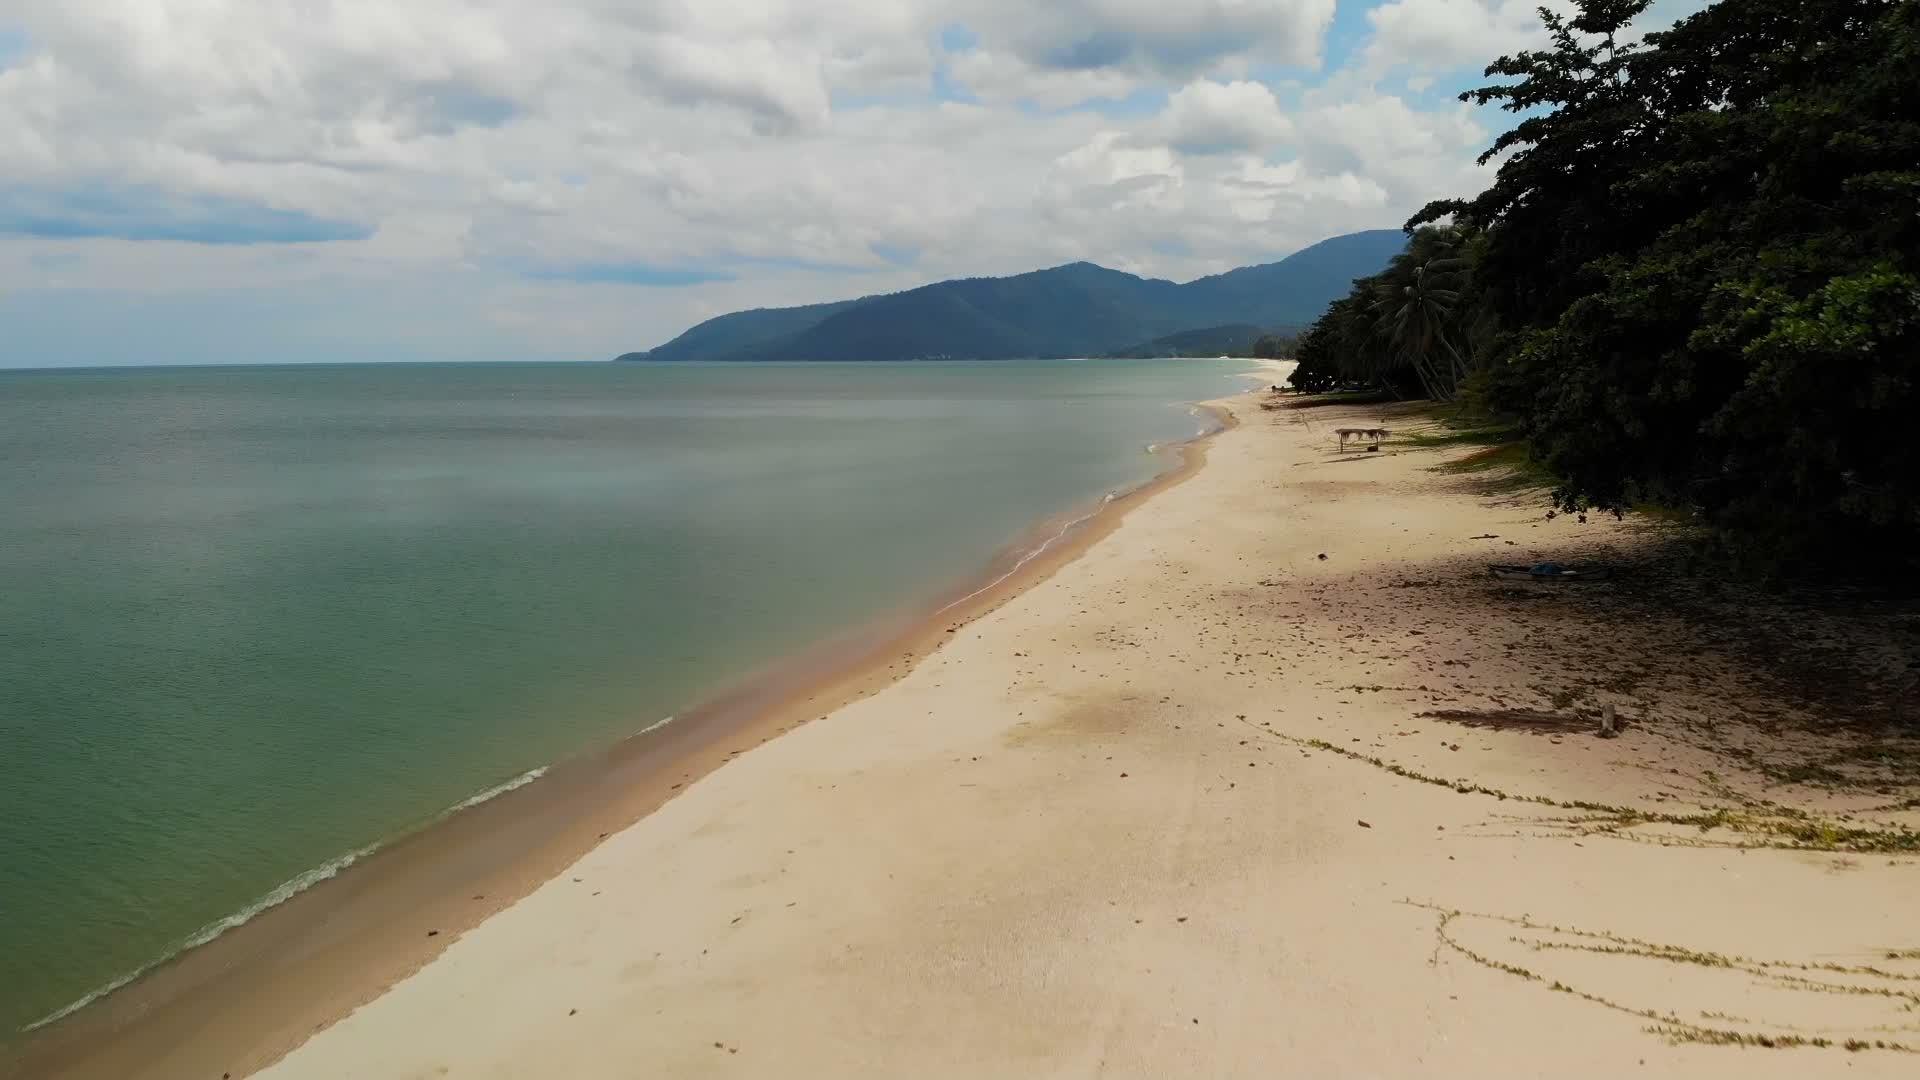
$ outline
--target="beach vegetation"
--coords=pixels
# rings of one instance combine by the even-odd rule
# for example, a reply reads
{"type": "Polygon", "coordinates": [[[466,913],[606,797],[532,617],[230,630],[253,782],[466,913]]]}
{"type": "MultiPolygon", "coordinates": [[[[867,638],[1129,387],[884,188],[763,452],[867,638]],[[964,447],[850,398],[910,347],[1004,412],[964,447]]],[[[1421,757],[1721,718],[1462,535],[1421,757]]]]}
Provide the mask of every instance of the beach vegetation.
{"type": "Polygon", "coordinates": [[[1295,385],[1312,392],[1364,383],[1408,397],[1467,403],[1519,431],[1531,456],[1554,475],[1553,502],[1568,512],[1654,507],[1704,524],[1728,560],[1767,575],[1795,575],[1878,555],[1908,565],[1920,519],[1920,445],[1903,434],[1920,399],[1920,0],[1724,0],[1644,38],[1630,28],[1648,0],[1578,0],[1569,14],[1542,11],[1550,46],[1497,58],[1465,102],[1497,105],[1519,118],[1481,160],[1500,163],[1493,184],[1476,196],[1432,202],[1406,224],[1410,247],[1382,273],[1359,281],[1301,336],[1295,385]]]}
{"type": "Polygon", "coordinates": [[[1852,1053],[1872,1051],[1905,1054],[1920,1053],[1920,1047],[1883,1036],[1912,1028],[1886,1026],[1875,1013],[1858,1012],[1855,1022],[1842,1027],[1833,1009],[1822,1010],[1828,1027],[1811,1029],[1778,1022],[1760,1022],[1712,1010],[1701,1010],[1699,1023],[1673,1011],[1597,993],[1501,959],[1467,943],[1459,931],[1473,924],[1509,928],[1505,944],[1539,954],[1573,952],[1740,973],[1781,999],[1795,993],[1850,996],[1911,1011],[1920,997],[1900,984],[1915,977],[1868,966],[1786,960],[1764,960],[1654,942],[1612,933],[1537,921],[1531,917],[1463,910],[1408,898],[1400,903],[1436,915],[1434,963],[1445,952],[1472,963],[1617,1012],[1653,1022],[1643,1030],[1673,1043],[1772,1049],[1843,1050],[1852,1053]],[[1875,984],[1881,980],[1895,982],[1893,987],[1875,984]],[[1836,974],[1856,981],[1835,980],[1836,974]],[[1747,1025],[1736,1029],[1719,1024],[1747,1025]]]}
{"type": "Polygon", "coordinates": [[[1298,346],[1298,335],[1291,332],[1265,333],[1254,342],[1252,350],[1253,357],[1259,359],[1282,360],[1293,358],[1298,346]]]}

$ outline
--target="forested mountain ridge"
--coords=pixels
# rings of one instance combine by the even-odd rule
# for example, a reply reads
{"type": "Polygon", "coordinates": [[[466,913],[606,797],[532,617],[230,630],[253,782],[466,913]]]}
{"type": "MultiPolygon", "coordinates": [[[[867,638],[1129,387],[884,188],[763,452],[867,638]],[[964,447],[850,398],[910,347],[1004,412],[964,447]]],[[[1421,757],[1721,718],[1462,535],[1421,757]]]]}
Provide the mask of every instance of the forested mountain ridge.
{"type": "Polygon", "coordinates": [[[1137,276],[1084,262],[1008,277],[949,280],[902,292],[828,304],[737,312],[704,322],[650,352],[629,354],[619,359],[680,361],[992,359],[1093,356],[1124,350],[1184,332],[1237,324],[1263,328],[1305,325],[1357,279],[1377,272],[1406,245],[1403,232],[1376,230],[1330,238],[1275,263],[1244,268],[1183,284],[1137,276]]]}

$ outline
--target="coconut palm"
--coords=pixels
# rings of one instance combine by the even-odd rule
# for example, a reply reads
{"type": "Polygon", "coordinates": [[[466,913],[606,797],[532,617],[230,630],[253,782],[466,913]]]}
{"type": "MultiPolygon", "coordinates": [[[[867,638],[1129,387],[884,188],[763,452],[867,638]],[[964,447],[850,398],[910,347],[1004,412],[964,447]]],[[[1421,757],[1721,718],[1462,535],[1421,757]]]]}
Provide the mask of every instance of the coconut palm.
{"type": "Polygon", "coordinates": [[[1438,400],[1451,400],[1471,367],[1456,342],[1459,335],[1455,319],[1469,265],[1467,260],[1454,254],[1458,238],[1440,230],[1426,230],[1416,235],[1411,251],[1397,259],[1376,284],[1371,308],[1375,319],[1375,332],[1383,336],[1396,363],[1413,369],[1427,395],[1438,400]]]}

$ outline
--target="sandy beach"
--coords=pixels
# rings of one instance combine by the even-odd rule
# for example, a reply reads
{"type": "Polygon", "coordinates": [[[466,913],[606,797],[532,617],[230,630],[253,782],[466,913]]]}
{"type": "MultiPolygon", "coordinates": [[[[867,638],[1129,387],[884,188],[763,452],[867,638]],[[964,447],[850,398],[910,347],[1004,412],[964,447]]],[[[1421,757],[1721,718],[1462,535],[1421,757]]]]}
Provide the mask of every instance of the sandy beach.
{"type": "MultiPolygon", "coordinates": [[[[1127,508],[1018,594],[953,617],[870,685],[809,694],[844,703],[724,760],[511,905],[434,943],[431,961],[257,1074],[279,1080],[350,1077],[734,1077],[1902,1075],[1920,1070],[1919,741],[1862,721],[1895,660],[1872,613],[1670,588],[1653,525],[1548,515],[1541,496],[1471,467],[1477,447],[1415,437],[1433,424],[1404,406],[1303,407],[1250,393],[1223,403],[1240,422],[1208,443],[1205,467],[1127,508]],[[1648,567],[1613,583],[1576,586],[1494,582],[1485,566],[1545,559],[1648,567]],[[1334,428],[1380,425],[1394,430],[1381,452],[1337,449],[1334,428]],[[1616,740],[1595,734],[1607,705],[1626,725],[1616,740]]],[[[257,1047],[227,1070],[238,1078],[278,1052],[257,1047]]]]}

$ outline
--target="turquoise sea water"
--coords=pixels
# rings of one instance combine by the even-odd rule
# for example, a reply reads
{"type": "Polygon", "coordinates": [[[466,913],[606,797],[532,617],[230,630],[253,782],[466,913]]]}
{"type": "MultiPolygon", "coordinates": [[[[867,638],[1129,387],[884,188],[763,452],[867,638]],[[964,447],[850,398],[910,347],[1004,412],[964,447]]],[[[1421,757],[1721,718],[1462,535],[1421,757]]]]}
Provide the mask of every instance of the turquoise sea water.
{"type": "Polygon", "coordinates": [[[1204,424],[1185,403],[1237,391],[1245,362],[1199,360],[980,364],[367,366],[0,373],[0,1039],[315,879],[350,856],[556,760],[610,744],[686,707],[755,666],[975,576],[1036,521],[1141,482],[1171,463],[1145,448],[1192,437],[1204,424]]]}

